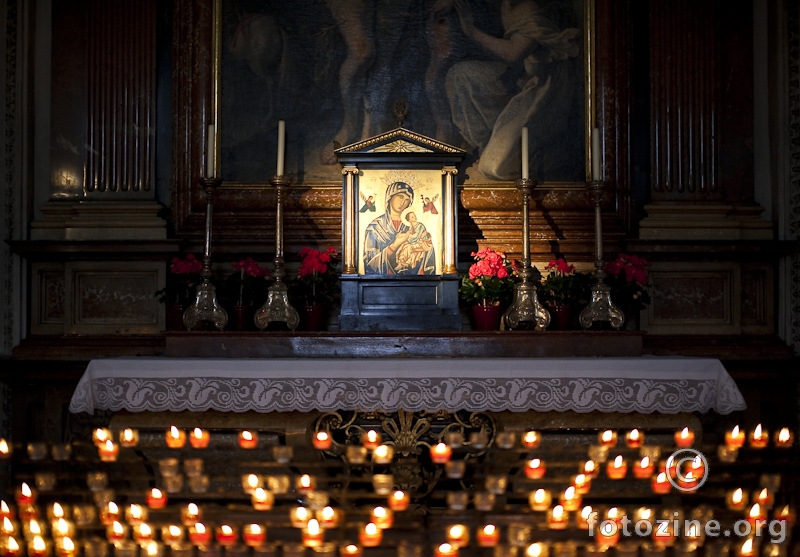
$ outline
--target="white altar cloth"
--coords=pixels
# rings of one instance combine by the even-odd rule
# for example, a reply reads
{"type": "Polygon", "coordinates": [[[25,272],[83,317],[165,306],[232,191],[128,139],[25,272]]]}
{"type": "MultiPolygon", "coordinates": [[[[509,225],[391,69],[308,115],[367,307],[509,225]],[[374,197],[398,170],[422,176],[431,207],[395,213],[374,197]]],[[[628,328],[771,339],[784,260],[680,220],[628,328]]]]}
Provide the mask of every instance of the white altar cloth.
{"type": "Polygon", "coordinates": [[[244,412],[362,410],[407,411],[543,411],[672,413],[714,410],[723,415],[746,408],[742,394],[719,360],[686,357],[479,359],[391,358],[373,359],[197,359],[141,357],[91,360],[70,401],[70,411],[92,413],[96,410],[161,411],[207,411],[244,412]]]}

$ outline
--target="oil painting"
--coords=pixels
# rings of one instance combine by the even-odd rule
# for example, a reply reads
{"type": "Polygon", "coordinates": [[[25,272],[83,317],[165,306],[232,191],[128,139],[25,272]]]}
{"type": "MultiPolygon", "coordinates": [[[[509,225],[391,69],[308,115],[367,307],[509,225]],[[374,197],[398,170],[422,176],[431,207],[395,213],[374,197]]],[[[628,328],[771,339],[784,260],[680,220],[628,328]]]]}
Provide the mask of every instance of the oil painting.
{"type": "MultiPolygon", "coordinates": [[[[585,179],[587,114],[586,104],[586,27],[590,24],[584,0],[294,0],[287,2],[266,2],[262,0],[218,0],[218,83],[219,168],[225,181],[245,183],[264,182],[274,175],[278,120],[286,120],[286,169],[295,184],[341,179],[334,149],[392,130],[400,125],[468,152],[461,169],[461,179],[476,183],[519,179],[521,154],[519,138],[523,125],[529,128],[530,175],[541,182],[581,182],[585,179]]],[[[371,193],[383,199],[386,191],[371,193]]],[[[377,203],[378,213],[386,209],[377,203]]]]}
{"type": "Polygon", "coordinates": [[[358,260],[358,272],[362,275],[409,276],[418,275],[440,275],[442,267],[443,231],[442,206],[443,191],[441,170],[383,170],[363,170],[358,179],[358,190],[360,209],[357,216],[358,260]]]}

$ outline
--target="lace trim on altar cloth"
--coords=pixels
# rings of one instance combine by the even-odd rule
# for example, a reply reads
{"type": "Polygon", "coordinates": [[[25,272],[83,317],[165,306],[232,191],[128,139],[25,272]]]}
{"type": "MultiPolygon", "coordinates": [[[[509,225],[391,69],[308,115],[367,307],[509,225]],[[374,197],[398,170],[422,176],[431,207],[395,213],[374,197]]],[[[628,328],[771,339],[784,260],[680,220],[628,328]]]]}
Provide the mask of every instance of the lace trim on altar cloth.
{"type": "Polygon", "coordinates": [[[370,378],[344,379],[308,378],[222,378],[208,377],[134,378],[106,377],[80,382],[70,404],[70,411],[92,413],[96,410],[161,411],[198,411],[215,410],[227,412],[329,411],[345,409],[392,412],[400,410],[415,411],[552,411],[646,413],[716,412],[723,414],[745,409],[745,402],[733,379],[725,373],[713,380],[677,379],[666,380],[623,378],[550,378],[546,379],[502,378],[476,379],[470,378],[392,379],[370,378]]]}

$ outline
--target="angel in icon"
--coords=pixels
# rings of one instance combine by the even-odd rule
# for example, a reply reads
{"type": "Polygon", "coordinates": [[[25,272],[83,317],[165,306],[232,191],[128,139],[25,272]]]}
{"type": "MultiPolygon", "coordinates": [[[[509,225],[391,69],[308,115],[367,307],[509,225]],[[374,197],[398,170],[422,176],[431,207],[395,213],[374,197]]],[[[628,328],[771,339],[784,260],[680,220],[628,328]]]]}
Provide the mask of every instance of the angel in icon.
{"type": "Polygon", "coordinates": [[[423,204],[423,212],[429,212],[434,215],[438,214],[438,211],[435,206],[434,203],[438,200],[439,196],[437,193],[432,200],[428,197],[424,197],[423,204]]]}
{"type": "Polygon", "coordinates": [[[368,211],[376,212],[376,207],[373,195],[366,196],[362,193],[359,194],[364,203],[360,210],[361,213],[364,213],[368,211]]]}

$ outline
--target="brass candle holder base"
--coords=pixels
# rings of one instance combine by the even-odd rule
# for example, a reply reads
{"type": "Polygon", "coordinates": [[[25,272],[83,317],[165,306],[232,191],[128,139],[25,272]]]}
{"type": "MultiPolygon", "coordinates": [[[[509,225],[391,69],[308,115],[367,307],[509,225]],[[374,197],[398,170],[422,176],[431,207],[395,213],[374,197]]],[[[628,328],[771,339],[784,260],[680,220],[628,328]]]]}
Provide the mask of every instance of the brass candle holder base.
{"type": "Polygon", "coordinates": [[[222,330],[228,322],[228,314],[217,301],[215,288],[211,281],[211,242],[212,230],[211,226],[212,216],[213,193],[222,184],[222,178],[200,178],[199,181],[205,192],[207,204],[203,269],[201,273],[202,282],[197,288],[195,302],[183,313],[183,324],[191,331],[199,322],[206,321],[212,323],[218,330],[222,330]]]}
{"type": "Polygon", "coordinates": [[[509,329],[514,329],[524,322],[533,322],[537,330],[544,330],[550,325],[551,316],[538,299],[537,288],[534,280],[535,276],[534,271],[530,264],[530,235],[529,212],[529,198],[538,183],[534,180],[526,179],[519,179],[516,184],[522,195],[523,235],[523,244],[522,248],[523,254],[522,267],[519,273],[520,281],[515,284],[514,297],[510,306],[503,315],[504,322],[509,329]]]}
{"type": "Polygon", "coordinates": [[[283,176],[275,176],[269,181],[276,189],[277,204],[276,221],[276,254],[274,260],[274,282],[268,290],[267,302],[255,313],[254,318],[255,325],[262,330],[266,328],[273,322],[284,322],[290,330],[295,330],[299,324],[299,314],[289,302],[287,285],[283,281],[285,276],[283,250],[283,219],[284,189],[291,182],[283,176]]]}
{"type": "Polygon", "coordinates": [[[581,311],[579,318],[580,325],[586,329],[591,328],[594,322],[609,322],[612,328],[619,329],[624,323],[624,314],[618,307],[613,304],[610,294],[610,288],[604,281],[606,274],[603,269],[604,265],[603,256],[602,207],[602,197],[607,183],[600,180],[592,180],[587,187],[592,194],[595,204],[595,283],[592,287],[591,301],[588,306],[581,311]]]}

